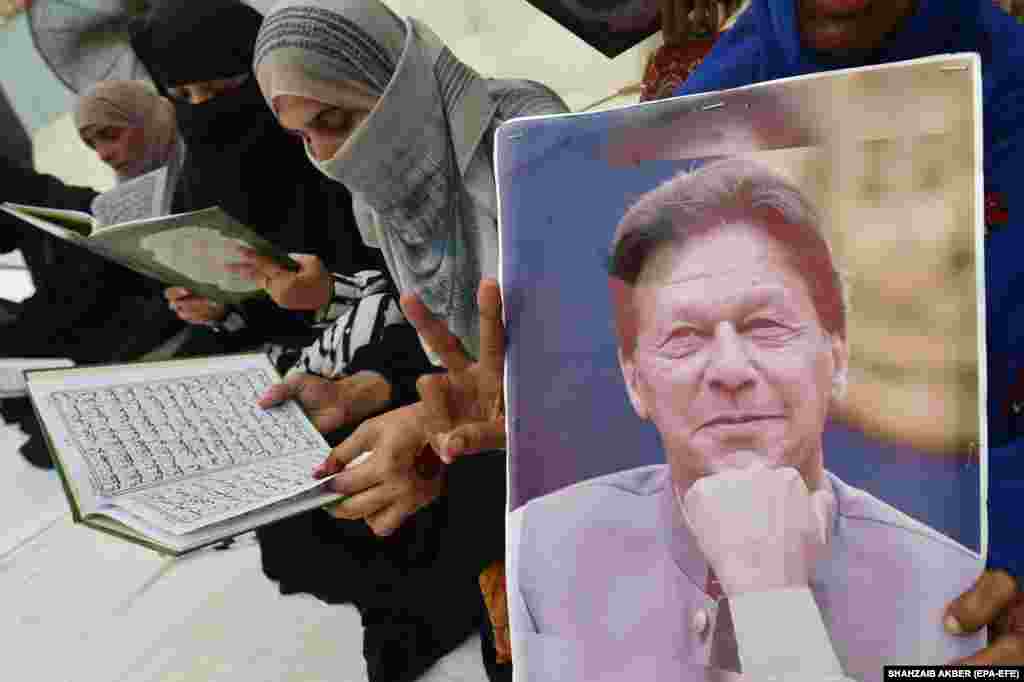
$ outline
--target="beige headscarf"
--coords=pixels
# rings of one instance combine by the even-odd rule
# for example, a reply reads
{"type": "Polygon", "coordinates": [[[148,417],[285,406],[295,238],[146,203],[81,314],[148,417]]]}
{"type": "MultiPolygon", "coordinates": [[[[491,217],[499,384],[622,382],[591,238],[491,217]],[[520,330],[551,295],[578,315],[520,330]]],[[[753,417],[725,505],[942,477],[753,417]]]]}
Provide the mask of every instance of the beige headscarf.
{"type": "Polygon", "coordinates": [[[99,82],[79,98],[74,114],[76,128],[80,131],[89,126],[109,126],[141,128],[144,132],[145,152],[131,167],[118,173],[118,181],[124,181],[156,169],[168,163],[175,150],[177,135],[173,105],[170,101],[156,93],[152,87],[143,81],[115,81],[99,82]]]}

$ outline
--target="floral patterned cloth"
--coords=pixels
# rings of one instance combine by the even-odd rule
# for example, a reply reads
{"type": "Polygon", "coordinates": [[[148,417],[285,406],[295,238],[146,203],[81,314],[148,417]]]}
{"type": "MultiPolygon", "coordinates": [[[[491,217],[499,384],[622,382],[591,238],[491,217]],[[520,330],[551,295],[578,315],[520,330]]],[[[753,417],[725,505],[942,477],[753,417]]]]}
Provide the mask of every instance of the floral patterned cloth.
{"type": "Polygon", "coordinates": [[[648,60],[645,70],[640,101],[649,101],[670,97],[678,87],[697,67],[715,43],[717,35],[709,37],[693,38],[680,45],[663,45],[656,50],[648,60]]]}

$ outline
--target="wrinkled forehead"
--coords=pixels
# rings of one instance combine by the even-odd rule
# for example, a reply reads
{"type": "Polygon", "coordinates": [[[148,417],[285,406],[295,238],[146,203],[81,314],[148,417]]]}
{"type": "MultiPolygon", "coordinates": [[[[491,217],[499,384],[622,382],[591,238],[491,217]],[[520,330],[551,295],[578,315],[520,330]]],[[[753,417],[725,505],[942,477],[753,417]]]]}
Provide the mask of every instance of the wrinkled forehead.
{"type": "Polygon", "coordinates": [[[660,246],[651,253],[633,290],[635,301],[642,309],[645,300],[708,316],[719,308],[746,309],[771,306],[785,308],[793,313],[814,316],[814,310],[808,286],[803,274],[795,270],[785,246],[750,225],[734,224],[692,238],[685,243],[669,242],[660,246]]]}

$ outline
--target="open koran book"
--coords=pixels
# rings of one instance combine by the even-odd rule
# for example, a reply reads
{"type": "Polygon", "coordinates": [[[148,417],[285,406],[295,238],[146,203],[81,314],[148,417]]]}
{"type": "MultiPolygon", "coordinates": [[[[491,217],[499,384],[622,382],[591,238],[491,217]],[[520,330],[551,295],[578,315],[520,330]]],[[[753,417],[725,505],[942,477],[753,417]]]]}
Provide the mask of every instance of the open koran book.
{"type": "Polygon", "coordinates": [[[56,237],[71,242],[147,276],[174,286],[183,286],[203,296],[222,303],[235,303],[264,294],[260,285],[226,270],[224,264],[237,260],[236,245],[243,244],[276,261],[284,268],[298,271],[299,265],[285,253],[218,207],[178,214],[166,215],[169,208],[166,167],[119,185],[93,200],[92,215],[85,212],[9,203],[0,204],[0,209],[56,237]]]}
{"type": "Polygon", "coordinates": [[[879,680],[885,664],[946,664],[984,647],[985,635],[953,636],[943,630],[944,607],[977,579],[984,565],[986,472],[984,248],[980,63],[977,55],[961,54],[812,75],[597,112],[516,119],[498,128],[495,147],[507,340],[506,393],[509,462],[508,601],[514,666],[518,680],[699,681],[712,679],[879,680]]]}
{"type": "Polygon", "coordinates": [[[25,379],[25,372],[29,370],[44,369],[66,368],[74,366],[74,362],[66,358],[2,358],[0,362],[0,399],[23,397],[27,396],[27,385],[25,379]]]}
{"type": "Polygon", "coordinates": [[[76,521],[169,554],[181,554],[341,498],[312,478],[312,469],[329,455],[330,447],[294,401],[265,410],[256,405],[257,396],[280,377],[262,352],[204,358],[28,372],[28,389],[76,521]]]}

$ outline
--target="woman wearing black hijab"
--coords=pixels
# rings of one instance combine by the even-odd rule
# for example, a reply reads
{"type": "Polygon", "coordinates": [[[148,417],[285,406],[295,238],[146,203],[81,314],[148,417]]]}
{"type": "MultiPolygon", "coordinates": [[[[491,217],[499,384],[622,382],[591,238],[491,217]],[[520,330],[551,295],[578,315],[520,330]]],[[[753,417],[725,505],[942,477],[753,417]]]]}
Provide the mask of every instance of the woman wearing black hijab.
{"type": "MultiPolygon", "coordinates": [[[[324,176],[309,164],[300,140],[283,130],[267,106],[251,70],[255,40],[263,18],[256,10],[236,0],[166,0],[159,2],[146,27],[132,37],[132,46],[160,89],[174,104],[178,130],[186,150],[172,205],[173,212],[197,210],[216,205],[287,252],[318,255],[329,272],[347,275],[387,271],[379,249],[366,247],[357,228],[348,189],[324,176]]],[[[185,356],[237,351],[271,342],[293,350],[276,359],[282,373],[300,356],[299,349],[313,343],[332,319],[316,320],[312,314],[284,310],[265,297],[230,308],[202,299],[181,288],[170,288],[166,295],[181,318],[196,324],[193,337],[178,353],[185,356]]],[[[351,375],[367,370],[381,375],[394,387],[389,405],[378,405],[380,412],[416,399],[414,378],[432,367],[421,348],[415,330],[404,323],[375,326],[372,334],[351,335],[370,338],[347,358],[345,373],[351,375]]],[[[368,278],[373,287],[387,290],[397,312],[397,294],[386,275],[368,278]]],[[[335,299],[348,286],[336,280],[335,299]]]]}
{"type": "MultiPolygon", "coordinates": [[[[285,250],[319,255],[331,272],[346,273],[385,268],[378,250],[365,247],[353,218],[351,197],[344,186],[325,177],[308,162],[301,142],[283,130],[268,107],[251,72],[254,42],[263,17],[253,9],[233,0],[174,1],[162,3],[147,28],[132,38],[133,47],[161,89],[171,95],[187,152],[173,207],[177,212],[217,205],[285,250]]],[[[405,682],[414,679],[479,628],[484,615],[478,586],[458,569],[469,537],[457,542],[443,532],[449,516],[444,501],[423,509],[391,537],[376,538],[363,521],[337,521],[320,509],[259,529],[264,572],[287,594],[306,591],[330,603],[352,603],[359,609],[365,629],[363,647],[370,681],[405,682]]],[[[393,325],[383,341],[356,352],[348,370],[370,369],[402,383],[397,374],[419,375],[432,368],[411,325],[393,325]]],[[[249,343],[281,338],[281,331],[309,329],[308,320],[263,301],[233,312],[247,323],[249,343]]],[[[415,392],[393,390],[390,409],[415,399],[415,392]]],[[[330,442],[347,435],[347,431],[327,436],[330,442]]]]}
{"type": "MultiPolygon", "coordinates": [[[[349,193],[311,168],[299,143],[282,130],[266,106],[251,70],[253,46],[263,16],[245,4],[229,0],[179,1],[161,2],[145,29],[133,36],[132,46],[160,88],[174,103],[179,130],[187,150],[172,206],[174,212],[196,210],[216,205],[287,252],[318,254],[332,272],[351,273],[369,269],[384,270],[380,254],[364,245],[355,226],[349,193]]],[[[209,322],[220,322],[218,329],[241,332],[224,336],[205,350],[230,350],[270,341],[304,345],[313,340],[309,317],[279,309],[266,298],[229,310],[206,305],[209,322]]]]}

